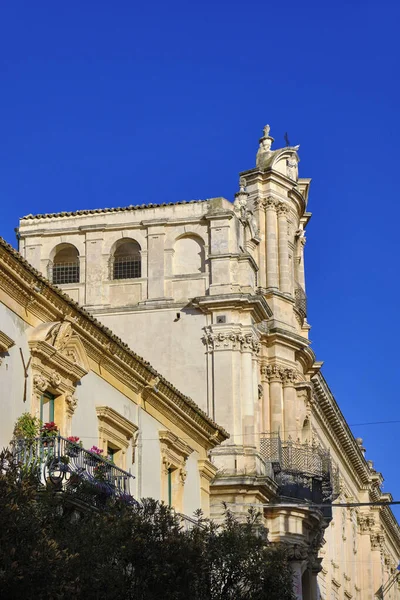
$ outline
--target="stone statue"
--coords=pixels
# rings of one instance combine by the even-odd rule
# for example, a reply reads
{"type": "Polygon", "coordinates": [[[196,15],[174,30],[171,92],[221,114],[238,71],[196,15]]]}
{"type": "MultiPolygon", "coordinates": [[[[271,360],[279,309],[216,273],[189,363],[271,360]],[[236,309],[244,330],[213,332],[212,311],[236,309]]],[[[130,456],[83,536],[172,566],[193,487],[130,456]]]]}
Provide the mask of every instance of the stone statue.
{"type": "Polygon", "coordinates": [[[298,177],[298,167],[297,160],[295,156],[290,157],[292,158],[287,159],[286,163],[287,169],[287,175],[291,180],[296,181],[297,181],[298,177]]]}

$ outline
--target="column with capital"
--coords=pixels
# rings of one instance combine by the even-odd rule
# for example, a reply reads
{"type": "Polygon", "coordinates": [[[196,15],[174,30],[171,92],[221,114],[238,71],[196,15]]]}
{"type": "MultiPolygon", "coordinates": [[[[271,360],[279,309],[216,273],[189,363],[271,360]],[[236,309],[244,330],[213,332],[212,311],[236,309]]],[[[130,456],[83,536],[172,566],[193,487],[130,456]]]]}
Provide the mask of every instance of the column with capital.
{"type": "Polygon", "coordinates": [[[278,264],[278,251],[277,230],[276,201],[271,195],[263,202],[266,210],[266,230],[265,234],[266,250],[266,269],[267,275],[266,282],[268,288],[273,288],[278,289],[279,285],[278,264]]]}
{"type": "Polygon", "coordinates": [[[282,368],[277,365],[267,365],[267,373],[269,380],[270,404],[270,416],[271,432],[279,432],[282,436],[283,426],[283,405],[282,382],[282,368]]]}
{"type": "Polygon", "coordinates": [[[290,294],[290,288],[291,290],[290,281],[289,256],[288,237],[287,230],[288,226],[287,221],[288,208],[284,203],[280,202],[277,207],[278,219],[278,231],[279,263],[279,273],[280,289],[281,293],[290,294]]]}

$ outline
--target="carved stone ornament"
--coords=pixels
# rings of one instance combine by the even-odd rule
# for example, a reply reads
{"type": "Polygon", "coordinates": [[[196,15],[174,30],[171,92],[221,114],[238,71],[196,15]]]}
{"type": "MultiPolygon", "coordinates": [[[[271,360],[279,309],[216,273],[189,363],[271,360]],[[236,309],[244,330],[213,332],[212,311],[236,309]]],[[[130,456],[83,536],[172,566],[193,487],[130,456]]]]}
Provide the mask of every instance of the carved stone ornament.
{"type": "Polygon", "coordinates": [[[67,344],[73,333],[71,323],[67,321],[63,321],[53,326],[49,331],[45,339],[48,342],[58,350],[63,350],[67,344]]]}
{"type": "Polygon", "coordinates": [[[269,196],[262,201],[262,205],[265,209],[276,210],[278,205],[279,205],[279,201],[277,200],[272,196],[269,196]]]}
{"type": "Polygon", "coordinates": [[[308,547],[298,544],[285,544],[287,552],[288,559],[292,561],[298,561],[307,559],[309,551],[308,547]]]}
{"type": "Polygon", "coordinates": [[[56,388],[60,386],[62,380],[60,376],[57,372],[52,372],[50,378],[50,382],[53,387],[56,388]]]}
{"type": "Polygon", "coordinates": [[[289,210],[287,206],[283,202],[280,202],[277,204],[277,208],[278,216],[285,216],[288,214],[289,210]]]}
{"type": "Polygon", "coordinates": [[[357,515],[358,524],[360,529],[360,533],[365,533],[372,532],[372,530],[375,525],[375,521],[373,516],[371,515],[361,513],[357,515]]]}
{"type": "Polygon", "coordinates": [[[245,334],[229,332],[213,332],[211,328],[207,326],[203,340],[209,350],[221,350],[225,349],[230,350],[249,350],[255,353],[258,353],[260,349],[260,339],[253,333],[247,333],[245,334]]]}
{"type": "Polygon", "coordinates": [[[48,386],[48,382],[43,376],[39,374],[34,376],[33,381],[34,387],[40,392],[45,392],[48,386]]]}
{"type": "Polygon", "coordinates": [[[267,365],[261,366],[261,374],[265,376],[269,381],[277,381],[281,382],[285,385],[294,385],[297,380],[298,376],[296,370],[284,367],[276,364],[272,365],[267,365]]]}
{"type": "Polygon", "coordinates": [[[374,550],[382,550],[384,541],[384,535],[380,533],[372,533],[370,536],[371,549],[374,550]]]}
{"type": "Polygon", "coordinates": [[[179,470],[179,478],[182,485],[184,485],[187,477],[187,470],[183,467],[182,466],[179,470]]]}
{"type": "Polygon", "coordinates": [[[72,413],[74,413],[78,403],[77,398],[71,395],[67,395],[69,396],[66,396],[65,400],[69,410],[72,413]]]}

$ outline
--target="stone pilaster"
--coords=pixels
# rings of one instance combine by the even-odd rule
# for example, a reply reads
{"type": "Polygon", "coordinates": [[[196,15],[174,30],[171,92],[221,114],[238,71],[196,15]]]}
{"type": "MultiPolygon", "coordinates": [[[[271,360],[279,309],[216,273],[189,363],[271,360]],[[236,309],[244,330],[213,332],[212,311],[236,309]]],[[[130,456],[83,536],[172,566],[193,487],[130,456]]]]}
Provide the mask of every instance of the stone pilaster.
{"type": "Polygon", "coordinates": [[[270,196],[265,200],[264,204],[266,211],[266,232],[265,236],[266,246],[266,267],[267,275],[266,282],[268,288],[273,288],[278,289],[279,285],[278,266],[278,250],[277,229],[276,200],[270,196]]]}
{"type": "Polygon", "coordinates": [[[148,299],[159,299],[165,297],[164,284],[164,241],[165,233],[163,224],[149,224],[147,237],[148,243],[148,255],[147,259],[148,265],[148,299]]]}
{"type": "Polygon", "coordinates": [[[283,387],[284,422],[284,427],[283,438],[288,439],[290,435],[293,439],[297,439],[298,435],[296,428],[296,398],[297,398],[295,386],[296,378],[296,371],[292,369],[285,369],[282,373],[283,387]]]}
{"type": "Polygon", "coordinates": [[[290,294],[290,278],[289,257],[289,253],[287,229],[288,228],[287,221],[288,207],[283,203],[279,203],[277,208],[278,220],[278,236],[279,258],[279,273],[280,291],[286,294],[290,294]]]}

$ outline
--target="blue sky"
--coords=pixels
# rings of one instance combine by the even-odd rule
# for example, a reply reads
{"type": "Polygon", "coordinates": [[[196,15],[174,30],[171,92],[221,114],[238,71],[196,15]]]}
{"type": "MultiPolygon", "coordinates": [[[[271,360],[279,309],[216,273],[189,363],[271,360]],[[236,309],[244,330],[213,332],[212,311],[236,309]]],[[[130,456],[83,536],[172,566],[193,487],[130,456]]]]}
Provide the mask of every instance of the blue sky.
{"type": "MultiPolygon", "coordinates": [[[[237,188],[238,172],[253,167],[262,126],[269,122],[276,147],[283,145],[286,130],[292,144],[300,144],[300,176],[313,178],[309,207],[314,214],[307,231],[306,262],[311,336],[318,359],[325,361],[323,371],[349,423],[398,420],[398,297],[399,151],[399,48],[397,44],[400,4],[393,2],[272,2],[159,2],[146,3],[92,1],[63,3],[17,1],[2,3],[0,25],[1,122],[0,139],[0,234],[12,244],[19,217],[25,214],[223,196],[232,199],[237,188]]],[[[400,499],[397,461],[399,423],[352,427],[355,435],[364,437],[368,455],[385,474],[384,488],[400,499]]]]}

